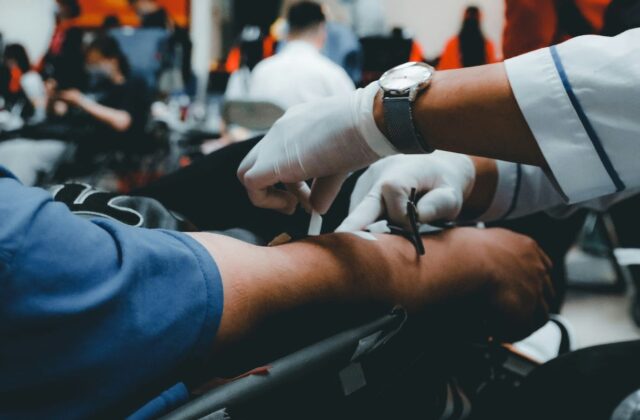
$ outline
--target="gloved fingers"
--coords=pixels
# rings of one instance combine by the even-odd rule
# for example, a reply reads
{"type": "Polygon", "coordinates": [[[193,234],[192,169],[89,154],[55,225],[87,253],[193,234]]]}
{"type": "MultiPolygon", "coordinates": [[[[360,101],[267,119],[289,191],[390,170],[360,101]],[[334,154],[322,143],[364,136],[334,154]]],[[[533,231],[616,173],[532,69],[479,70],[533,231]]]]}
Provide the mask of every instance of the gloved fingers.
{"type": "Polygon", "coordinates": [[[368,226],[378,221],[384,212],[384,208],[382,198],[379,193],[372,192],[362,200],[336,230],[336,232],[354,232],[363,230],[368,226]]]}
{"type": "Polygon", "coordinates": [[[408,217],[407,208],[411,187],[406,187],[394,182],[384,182],[380,188],[388,218],[391,222],[408,230],[411,230],[411,225],[408,217]]]}
{"type": "Polygon", "coordinates": [[[299,182],[297,183],[293,183],[285,184],[287,191],[294,195],[305,210],[310,214],[313,210],[310,201],[311,190],[306,182],[299,182]]]}
{"type": "Polygon", "coordinates": [[[280,190],[272,187],[262,189],[248,190],[248,194],[251,201],[255,206],[262,208],[275,210],[290,215],[294,213],[298,203],[297,197],[293,194],[287,191],[280,190]]]}
{"type": "Polygon", "coordinates": [[[246,173],[255,165],[261,144],[262,143],[258,143],[245,157],[240,164],[237,171],[237,176],[241,183],[245,186],[245,181],[244,181],[246,173]]]}
{"type": "Polygon", "coordinates": [[[424,195],[418,202],[418,209],[419,219],[421,223],[431,223],[442,220],[451,221],[455,220],[459,214],[462,208],[462,197],[452,188],[437,188],[424,195]]]}
{"type": "Polygon", "coordinates": [[[259,190],[274,186],[283,180],[278,178],[277,174],[271,167],[263,166],[259,166],[259,163],[256,163],[246,172],[241,180],[247,190],[259,190]]]}
{"type": "MultiPolygon", "coordinates": [[[[374,187],[376,180],[376,175],[373,170],[374,169],[370,168],[362,174],[357,181],[350,198],[349,214],[353,213],[366,197],[374,192],[374,187]]],[[[376,193],[377,193],[379,197],[379,190],[374,193],[376,193]]]]}
{"type": "Polygon", "coordinates": [[[347,172],[321,178],[314,180],[311,190],[310,203],[312,208],[320,214],[325,214],[330,208],[341,189],[348,176],[347,172]]]}

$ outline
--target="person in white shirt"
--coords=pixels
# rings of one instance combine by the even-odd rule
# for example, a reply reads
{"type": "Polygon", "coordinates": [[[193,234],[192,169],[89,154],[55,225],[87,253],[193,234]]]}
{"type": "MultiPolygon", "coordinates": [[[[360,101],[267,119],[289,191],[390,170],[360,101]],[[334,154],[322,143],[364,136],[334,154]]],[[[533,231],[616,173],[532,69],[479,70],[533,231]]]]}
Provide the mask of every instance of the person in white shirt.
{"type": "Polygon", "coordinates": [[[325,16],[320,5],[310,2],[300,2],[290,8],[288,15],[289,32],[286,45],[282,51],[258,64],[253,71],[249,92],[249,99],[272,102],[286,110],[293,106],[314,100],[334,96],[346,97],[356,89],[353,82],[343,69],[321,54],[327,36],[325,16]]]}
{"type": "MultiPolygon", "coordinates": [[[[640,118],[640,29],[632,29],[616,37],[584,36],[496,64],[467,69],[433,73],[430,87],[420,92],[412,106],[413,126],[423,139],[424,153],[433,149],[447,150],[430,155],[394,157],[374,165],[357,190],[362,191],[353,201],[352,214],[342,229],[358,229],[385,213],[397,223],[406,223],[406,199],[412,188],[418,188],[422,197],[418,206],[421,221],[425,223],[458,218],[464,208],[483,220],[523,214],[600,199],[599,205],[622,199],[637,192],[640,187],[640,118]],[[473,159],[464,155],[483,156],[491,159],[473,159]]],[[[375,83],[347,97],[320,101],[294,108],[277,123],[255,151],[248,156],[239,169],[239,175],[254,204],[278,210],[301,200],[321,213],[328,209],[347,174],[402,151],[402,145],[389,140],[392,136],[388,127],[399,124],[399,119],[387,119],[379,85],[375,83]],[[296,187],[280,194],[272,186],[281,181],[296,187]],[[299,181],[316,178],[312,192],[299,181]]]]}

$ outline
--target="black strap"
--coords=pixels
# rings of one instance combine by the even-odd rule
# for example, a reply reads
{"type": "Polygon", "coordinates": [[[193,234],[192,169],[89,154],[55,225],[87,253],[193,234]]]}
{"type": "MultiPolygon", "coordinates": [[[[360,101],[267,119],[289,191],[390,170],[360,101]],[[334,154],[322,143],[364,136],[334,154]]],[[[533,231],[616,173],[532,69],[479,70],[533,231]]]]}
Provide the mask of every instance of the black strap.
{"type": "Polygon", "coordinates": [[[390,137],[391,142],[401,153],[410,154],[420,154],[429,153],[433,151],[429,149],[425,141],[422,140],[416,130],[413,119],[411,101],[406,97],[385,96],[383,99],[385,120],[390,137]]]}

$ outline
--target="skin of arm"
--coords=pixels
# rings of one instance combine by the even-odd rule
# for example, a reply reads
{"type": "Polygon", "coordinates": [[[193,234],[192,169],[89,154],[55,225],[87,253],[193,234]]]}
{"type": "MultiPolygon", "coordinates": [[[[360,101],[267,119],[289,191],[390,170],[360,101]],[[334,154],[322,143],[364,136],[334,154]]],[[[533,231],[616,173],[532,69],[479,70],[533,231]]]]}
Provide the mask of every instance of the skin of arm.
{"type": "Polygon", "coordinates": [[[108,125],[116,131],[121,132],[125,132],[130,128],[132,121],[131,116],[128,112],[108,107],[91,100],[85,96],[78,90],[72,89],[60,93],[59,98],[70,104],[80,108],[98,120],[108,125]]]}
{"type": "MultiPolygon", "coordinates": [[[[417,128],[424,138],[436,149],[465,154],[544,167],[547,163],[516,101],[507,76],[504,64],[498,63],[483,66],[435,73],[430,87],[418,97],[414,106],[414,118],[417,128]]],[[[382,94],[379,94],[374,104],[374,118],[381,131],[388,137],[383,111],[382,94]]]]}
{"type": "Polygon", "coordinates": [[[475,167],[476,177],[473,188],[463,206],[460,217],[466,220],[474,220],[487,212],[494,198],[497,191],[498,179],[499,176],[497,164],[495,160],[487,158],[471,157],[475,167]]]}
{"type": "Polygon", "coordinates": [[[266,319],[301,308],[337,304],[355,305],[377,304],[389,307],[400,304],[413,314],[430,313],[435,308],[460,309],[468,312],[470,307],[478,308],[481,313],[469,313],[470,319],[485,318],[494,337],[507,341],[525,337],[546,321],[548,308],[546,302],[554,295],[549,277],[550,261],[531,239],[503,230],[455,229],[436,236],[425,237],[423,241],[428,252],[426,257],[418,257],[412,244],[404,238],[389,235],[377,236],[377,240],[367,240],[351,234],[332,234],[274,248],[261,248],[213,234],[197,233],[190,235],[205,247],[215,260],[221,273],[224,291],[224,306],[222,319],[216,339],[216,351],[227,352],[254,333],[266,319]],[[460,264],[462,254],[466,260],[460,264]]]}

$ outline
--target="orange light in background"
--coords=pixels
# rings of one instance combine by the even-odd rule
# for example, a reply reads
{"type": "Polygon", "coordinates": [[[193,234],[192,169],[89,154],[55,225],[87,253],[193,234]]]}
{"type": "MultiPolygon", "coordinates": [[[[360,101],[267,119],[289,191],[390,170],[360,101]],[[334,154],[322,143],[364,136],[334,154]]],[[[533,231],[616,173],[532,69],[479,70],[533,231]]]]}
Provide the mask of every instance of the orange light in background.
{"type": "MultiPolygon", "coordinates": [[[[130,5],[128,0],[79,0],[82,10],[82,15],[75,20],[75,25],[83,27],[99,27],[106,16],[113,15],[117,16],[123,25],[135,26],[139,25],[139,19],[130,5]]],[[[174,21],[175,21],[181,26],[187,26],[189,21],[189,0],[159,0],[159,2],[167,11],[174,21]]]]}

